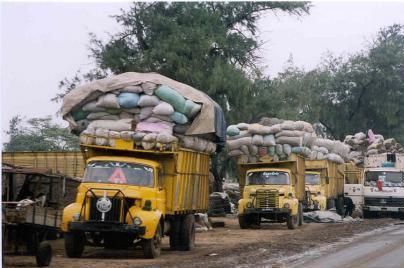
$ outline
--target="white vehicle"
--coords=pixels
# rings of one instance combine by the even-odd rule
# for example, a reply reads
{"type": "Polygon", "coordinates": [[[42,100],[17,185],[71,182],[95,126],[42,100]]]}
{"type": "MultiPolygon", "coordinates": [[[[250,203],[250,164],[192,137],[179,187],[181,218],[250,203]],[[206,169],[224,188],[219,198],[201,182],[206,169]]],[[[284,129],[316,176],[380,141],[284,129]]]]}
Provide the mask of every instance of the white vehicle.
{"type": "Polygon", "coordinates": [[[377,155],[372,155],[365,158],[365,167],[363,179],[363,215],[365,218],[382,212],[387,213],[398,213],[400,217],[404,216],[404,155],[394,154],[381,154],[377,155]]]}

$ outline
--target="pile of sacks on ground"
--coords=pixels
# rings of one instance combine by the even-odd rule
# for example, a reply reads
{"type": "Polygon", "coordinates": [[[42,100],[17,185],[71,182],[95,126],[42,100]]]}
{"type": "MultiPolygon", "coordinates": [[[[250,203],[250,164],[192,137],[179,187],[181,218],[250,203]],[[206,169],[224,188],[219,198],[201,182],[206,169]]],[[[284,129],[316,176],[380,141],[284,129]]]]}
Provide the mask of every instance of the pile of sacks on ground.
{"type": "Polygon", "coordinates": [[[297,121],[283,120],[275,118],[264,118],[258,123],[251,124],[241,123],[234,125],[230,125],[227,129],[227,147],[229,156],[234,157],[239,157],[240,161],[251,163],[257,162],[258,158],[268,155],[273,157],[275,161],[285,159],[292,153],[300,154],[312,160],[318,160],[327,159],[334,162],[343,163],[349,158],[349,146],[339,141],[320,138],[317,137],[311,124],[304,121],[297,121]]]}
{"type": "Polygon", "coordinates": [[[373,134],[370,130],[369,137],[364,133],[360,132],[353,135],[347,135],[345,138],[344,143],[351,147],[350,148],[349,159],[356,164],[362,164],[366,155],[367,156],[384,153],[404,153],[404,147],[393,138],[385,139],[382,135],[378,134],[373,134]]]}
{"type": "Polygon", "coordinates": [[[69,111],[64,117],[72,118],[75,132],[80,134],[80,142],[86,144],[93,144],[101,146],[114,146],[117,138],[129,141],[133,140],[137,145],[145,149],[164,148],[169,149],[175,144],[202,152],[212,153],[216,151],[216,144],[210,140],[208,135],[204,137],[188,135],[186,133],[193,121],[201,113],[202,105],[186,98],[173,88],[167,85],[148,82],[144,82],[139,84],[126,86],[109,91],[94,94],[86,95],[86,99],[80,100],[79,104],[69,111]]]}

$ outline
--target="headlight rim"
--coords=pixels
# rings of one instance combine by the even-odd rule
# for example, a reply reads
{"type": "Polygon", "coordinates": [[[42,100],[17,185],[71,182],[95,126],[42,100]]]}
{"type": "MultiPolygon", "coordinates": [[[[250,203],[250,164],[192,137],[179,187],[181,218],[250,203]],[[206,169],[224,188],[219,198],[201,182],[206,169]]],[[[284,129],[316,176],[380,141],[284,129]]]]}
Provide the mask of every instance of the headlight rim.
{"type": "Polygon", "coordinates": [[[142,223],[142,221],[140,217],[134,217],[133,220],[133,224],[137,226],[140,226],[142,223]]]}

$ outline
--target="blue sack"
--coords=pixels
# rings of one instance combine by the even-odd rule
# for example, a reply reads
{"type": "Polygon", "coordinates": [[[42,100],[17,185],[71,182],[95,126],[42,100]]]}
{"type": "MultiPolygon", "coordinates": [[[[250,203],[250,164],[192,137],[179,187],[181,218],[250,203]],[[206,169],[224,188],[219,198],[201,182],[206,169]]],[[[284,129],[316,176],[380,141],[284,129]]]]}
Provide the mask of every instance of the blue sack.
{"type": "Polygon", "coordinates": [[[128,92],[124,92],[118,95],[118,100],[120,107],[129,109],[134,108],[138,106],[139,96],[139,94],[135,93],[128,92]]]}

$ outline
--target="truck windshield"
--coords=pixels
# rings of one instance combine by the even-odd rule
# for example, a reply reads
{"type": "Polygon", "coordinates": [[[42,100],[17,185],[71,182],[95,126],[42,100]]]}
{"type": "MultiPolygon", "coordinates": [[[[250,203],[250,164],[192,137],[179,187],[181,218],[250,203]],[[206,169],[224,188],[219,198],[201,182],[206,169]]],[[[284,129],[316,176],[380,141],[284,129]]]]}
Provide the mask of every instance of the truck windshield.
{"type": "Polygon", "coordinates": [[[288,173],[284,172],[270,171],[265,171],[261,172],[252,172],[248,173],[247,178],[247,185],[289,185],[290,181],[288,173]]]}
{"type": "Polygon", "coordinates": [[[305,174],[305,184],[310,185],[319,185],[320,183],[320,178],[319,174],[305,174]]]}
{"type": "Polygon", "coordinates": [[[382,185],[386,187],[402,187],[404,186],[403,179],[403,172],[385,171],[369,171],[365,172],[365,180],[364,185],[367,186],[372,186],[376,187],[377,186],[377,182],[378,180],[382,181],[382,185]]]}
{"type": "Polygon", "coordinates": [[[153,178],[153,168],[139,164],[111,161],[93,161],[88,164],[85,171],[83,182],[109,183],[118,184],[125,184],[150,187],[153,187],[154,183],[153,178]]]}

